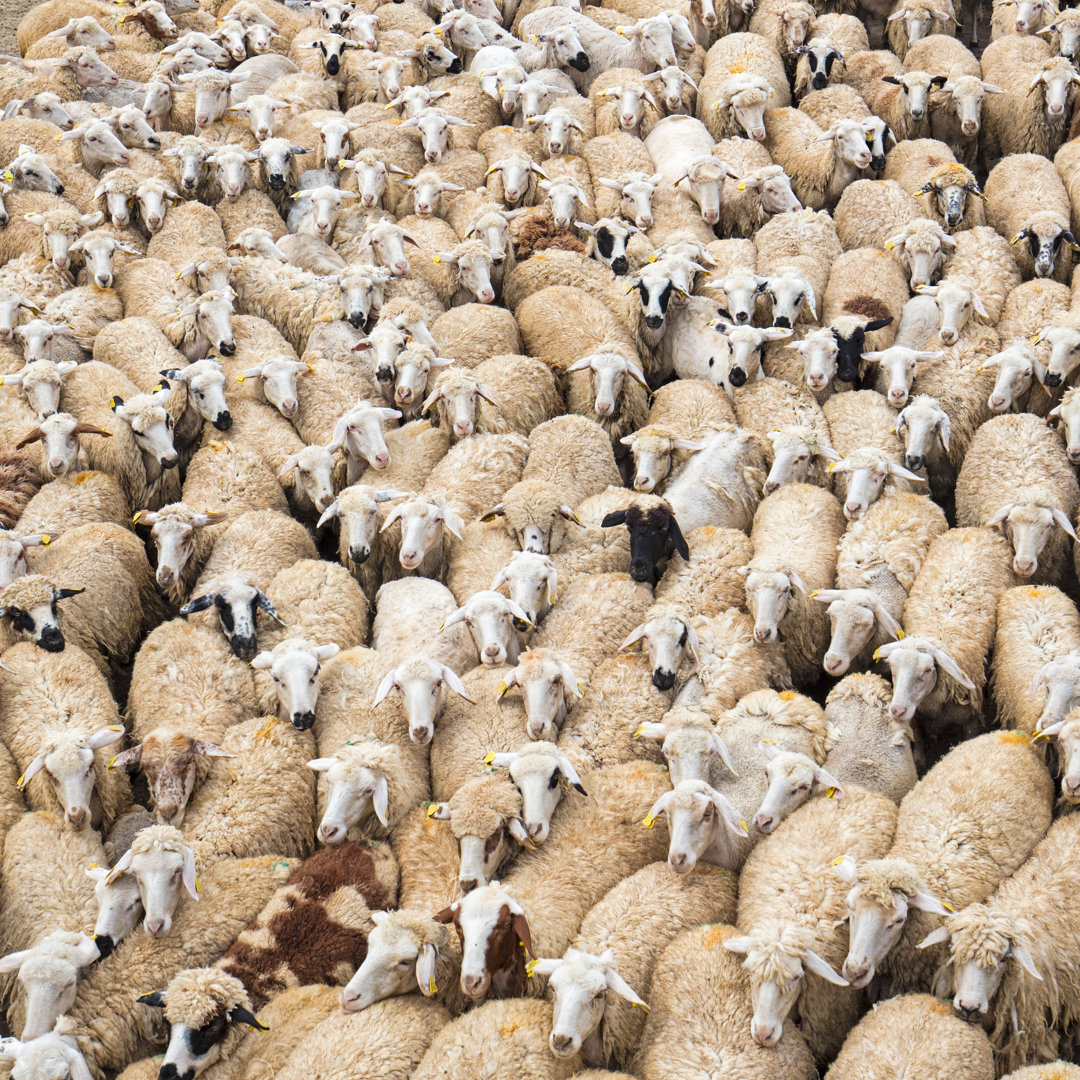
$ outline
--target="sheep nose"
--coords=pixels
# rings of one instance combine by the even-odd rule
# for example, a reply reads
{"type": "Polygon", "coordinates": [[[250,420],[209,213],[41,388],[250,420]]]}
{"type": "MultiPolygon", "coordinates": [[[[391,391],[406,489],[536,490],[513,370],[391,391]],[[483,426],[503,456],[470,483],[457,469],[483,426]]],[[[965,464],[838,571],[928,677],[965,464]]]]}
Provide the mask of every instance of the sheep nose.
{"type": "Polygon", "coordinates": [[[753,633],[754,639],[760,643],[767,643],[773,640],[775,632],[772,628],[760,627],[755,627],[753,633]]]}
{"type": "Polygon", "coordinates": [[[1062,383],[1062,377],[1059,373],[1051,372],[1047,372],[1045,378],[1045,382],[1047,386],[1056,387],[1062,383]]]}
{"type": "Polygon", "coordinates": [[[482,883],[477,879],[472,877],[468,878],[459,878],[459,887],[463,893],[468,893],[481,886],[482,883]]]}
{"type": "Polygon", "coordinates": [[[493,643],[486,646],[484,650],[484,656],[486,661],[497,662],[501,657],[503,651],[501,645],[493,643]]]}
{"type": "Polygon", "coordinates": [[[943,329],[940,331],[940,335],[943,342],[948,345],[955,343],[957,336],[956,332],[950,329],[943,329]]]}
{"type": "Polygon", "coordinates": [[[826,671],[831,674],[838,674],[843,667],[843,659],[838,655],[831,653],[827,653],[824,658],[823,664],[826,671]]]}
{"type": "Polygon", "coordinates": [[[771,480],[767,480],[763,487],[763,492],[765,496],[773,493],[781,486],[777,481],[771,480]]]}
{"type": "Polygon", "coordinates": [[[390,457],[388,453],[381,453],[375,455],[374,465],[376,469],[384,469],[390,465],[390,457]]]}
{"type": "Polygon", "coordinates": [[[921,468],[925,465],[925,458],[920,455],[908,455],[905,459],[906,467],[911,470],[917,470],[921,468]]]}
{"type": "Polygon", "coordinates": [[[175,452],[162,457],[161,462],[161,467],[166,470],[174,468],[178,465],[178,456],[175,452]]]}
{"type": "Polygon", "coordinates": [[[644,491],[650,490],[652,485],[649,477],[645,476],[636,476],[634,482],[634,486],[635,490],[644,491]]]}
{"type": "Polygon", "coordinates": [[[852,985],[857,987],[865,984],[864,980],[868,981],[867,977],[870,971],[870,965],[868,959],[851,960],[850,958],[845,961],[842,972],[844,976],[852,985]]]}
{"type": "Polygon", "coordinates": [[[61,459],[50,459],[48,463],[48,470],[51,474],[56,475],[60,473],[65,468],[65,462],[61,459]]]}
{"type": "Polygon", "coordinates": [[[553,1053],[560,1056],[568,1056],[572,1051],[572,1037],[565,1035],[557,1035],[553,1032],[550,1038],[550,1044],[553,1053]]]}
{"type": "Polygon", "coordinates": [[[772,815],[764,814],[757,814],[754,819],[755,828],[760,832],[767,835],[771,833],[776,827],[775,819],[772,815]]]}
{"type": "Polygon", "coordinates": [[[1080,777],[1074,777],[1068,776],[1064,779],[1063,784],[1064,788],[1071,794],[1076,794],[1080,789],[1080,777]]]}
{"type": "Polygon", "coordinates": [[[1018,556],[1014,559],[1013,565],[1015,572],[1022,577],[1029,577],[1035,572],[1037,565],[1034,559],[1027,557],[1022,558],[1018,556]]]}
{"type": "Polygon", "coordinates": [[[427,745],[431,740],[433,736],[433,731],[428,728],[410,728],[410,740],[420,745],[427,745]]]}
{"type": "Polygon", "coordinates": [[[978,1016],[981,1011],[977,1005],[971,1005],[958,998],[954,999],[954,1007],[957,1013],[966,1020],[972,1019],[978,1016]]]}
{"type": "Polygon", "coordinates": [[[911,112],[912,119],[916,121],[921,121],[924,116],[924,111],[921,109],[913,109],[911,112]]]}
{"type": "Polygon", "coordinates": [[[289,398],[283,401],[281,405],[281,412],[286,416],[293,416],[297,411],[297,400],[289,398]]]}
{"type": "Polygon", "coordinates": [[[977,134],[978,130],[978,126],[976,122],[972,121],[964,121],[961,126],[963,134],[970,136],[977,134]]]}
{"type": "Polygon", "coordinates": [[[370,548],[365,547],[359,548],[349,547],[348,552],[349,557],[354,563],[362,564],[370,557],[370,548]]]}
{"type": "Polygon", "coordinates": [[[669,864],[674,872],[681,874],[687,873],[690,868],[688,857],[685,853],[671,853],[669,856],[669,864]]]}
{"type": "Polygon", "coordinates": [[[144,927],[148,935],[152,938],[157,938],[162,936],[163,929],[165,924],[164,919],[160,918],[151,919],[147,918],[144,922],[144,927]]]}
{"type": "Polygon", "coordinates": [[[528,835],[532,838],[534,838],[542,832],[543,828],[542,823],[532,823],[527,826],[528,835]]]}
{"type": "Polygon", "coordinates": [[[1067,450],[1067,455],[1071,463],[1080,463],[1080,447],[1075,447],[1067,450]]]}
{"type": "Polygon", "coordinates": [[[172,582],[174,578],[174,572],[169,566],[159,565],[156,572],[156,578],[158,583],[164,587],[168,587],[172,582]]]}
{"type": "Polygon", "coordinates": [[[294,712],[291,717],[291,721],[294,727],[302,731],[308,730],[313,727],[315,720],[315,714],[311,711],[294,712]]]}
{"type": "Polygon", "coordinates": [[[85,828],[89,821],[89,812],[84,808],[73,808],[68,811],[66,815],[68,821],[74,829],[79,830],[85,828]]]}
{"type": "Polygon", "coordinates": [[[890,706],[890,715],[893,720],[899,722],[906,722],[908,718],[908,710],[906,706],[895,703],[890,706]]]}
{"type": "Polygon", "coordinates": [[[344,831],[340,826],[323,824],[319,829],[319,837],[324,843],[331,844],[335,843],[340,839],[339,834],[344,831]]]}
{"type": "Polygon", "coordinates": [[[774,1026],[766,1025],[752,1024],[752,1036],[757,1043],[765,1048],[771,1046],[778,1040],[778,1035],[774,1026]]]}
{"type": "Polygon", "coordinates": [[[845,516],[850,520],[855,520],[861,515],[863,507],[857,503],[847,502],[844,508],[845,516]]]}
{"type": "Polygon", "coordinates": [[[359,995],[345,988],[340,996],[340,1003],[343,1010],[352,1012],[359,1011],[359,995]]]}
{"type": "Polygon", "coordinates": [[[477,996],[483,992],[485,985],[485,981],[483,976],[469,975],[462,975],[461,980],[462,990],[469,996],[477,996]]]}

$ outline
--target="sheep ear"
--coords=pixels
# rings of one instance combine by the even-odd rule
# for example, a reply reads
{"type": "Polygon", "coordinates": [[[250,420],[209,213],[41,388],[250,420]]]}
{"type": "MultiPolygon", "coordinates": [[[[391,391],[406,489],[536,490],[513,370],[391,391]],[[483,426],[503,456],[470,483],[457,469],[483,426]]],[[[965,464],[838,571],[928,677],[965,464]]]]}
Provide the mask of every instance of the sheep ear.
{"type": "Polygon", "coordinates": [[[136,998],[137,1003],[156,1008],[164,1008],[166,1001],[166,991],[155,991],[150,993],[144,994],[136,998]]]}
{"type": "Polygon", "coordinates": [[[837,986],[850,986],[848,980],[834,970],[825,960],[812,950],[808,950],[803,959],[804,970],[808,971],[837,986]]]}
{"type": "Polygon", "coordinates": [[[738,813],[726,796],[719,792],[714,790],[711,796],[711,801],[719,813],[721,818],[730,830],[736,835],[744,838],[750,836],[738,813]]]}
{"type": "Polygon", "coordinates": [[[111,745],[123,737],[125,729],[120,725],[111,725],[97,730],[86,739],[86,747],[94,751],[111,745]]]}
{"type": "Polygon", "coordinates": [[[19,970],[23,963],[31,954],[32,949],[27,949],[12,953],[0,958],[0,973],[10,973],[19,970]]]}
{"type": "Polygon", "coordinates": [[[310,760],[305,765],[313,771],[321,773],[329,771],[338,759],[331,757],[324,757],[310,760]]]}
{"type": "Polygon", "coordinates": [[[335,499],[326,509],[320,517],[317,523],[317,527],[321,528],[337,515],[339,511],[339,501],[335,499]]]}
{"type": "Polygon", "coordinates": [[[450,688],[452,690],[465,700],[475,704],[475,700],[470,697],[465,687],[457,673],[445,665],[441,665],[441,675],[443,679],[450,688]]]}
{"type": "Polygon", "coordinates": [[[918,942],[916,947],[920,949],[925,949],[937,944],[948,944],[950,937],[950,933],[947,927],[941,926],[932,931],[924,938],[918,942]]]}
{"type": "Polygon", "coordinates": [[[771,761],[779,755],[781,751],[774,741],[770,741],[760,740],[759,746],[766,761],[771,761]]]}
{"type": "Polygon", "coordinates": [[[752,946],[752,939],[748,936],[742,936],[729,938],[723,943],[726,950],[737,954],[744,955],[749,952],[752,946]]]}
{"type": "Polygon", "coordinates": [[[257,655],[249,662],[249,666],[256,670],[268,670],[272,665],[273,659],[272,653],[264,650],[257,655]]]}
{"type": "Polygon", "coordinates": [[[977,687],[966,675],[955,661],[942,649],[933,646],[932,653],[935,661],[941,669],[967,689],[974,691],[977,687]]]}
{"type": "Polygon", "coordinates": [[[822,767],[820,765],[815,772],[815,783],[827,789],[831,789],[833,793],[832,797],[839,799],[844,798],[844,792],[841,783],[835,777],[822,767]]]}
{"type": "Polygon", "coordinates": [[[480,517],[480,522],[492,522],[496,517],[503,516],[504,512],[504,502],[499,502],[490,510],[480,517]]]}
{"type": "Polygon", "coordinates": [[[381,773],[377,775],[372,795],[372,807],[383,828],[388,827],[388,801],[389,797],[388,782],[385,776],[381,773]]]}
{"type": "Polygon", "coordinates": [[[1060,508],[1055,507],[1052,511],[1053,520],[1074,540],[1078,539],[1073,526],[1068,517],[1060,508]]]}
{"type": "Polygon", "coordinates": [[[183,884],[193,900],[200,900],[196,872],[196,866],[194,852],[189,848],[185,847],[183,857],[182,876],[183,884]]]}
{"type": "Polygon", "coordinates": [[[242,1006],[237,1005],[230,1012],[228,1018],[231,1023],[240,1023],[245,1024],[254,1030],[265,1032],[269,1030],[267,1026],[262,1024],[249,1010],[242,1006]]]}
{"type": "Polygon", "coordinates": [[[831,864],[839,878],[847,884],[854,885],[857,880],[857,865],[855,859],[851,856],[846,854],[831,864]]]}
{"type": "Polygon", "coordinates": [[[116,862],[105,879],[105,885],[111,884],[121,877],[130,867],[133,858],[133,854],[130,849],[116,862]]]}
{"type": "Polygon", "coordinates": [[[372,711],[378,707],[386,698],[394,687],[396,682],[396,667],[389,670],[383,678],[379,685],[375,698],[371,706],[372,711]]]}
{"type": "Polygon", "coordinates": [[[437,992],[435,978],[437,951],[434,945],[426,944],[421,947],[416,963],[416,976],[419,988],[424,996],[431,997],[437,992]]]}
{"type": "Polygon", "coordinates": [[[621,644],[618,651],[624,651],[645,637],[646,628],[646,624],[642,623],[637,626],[621,644]]]}
{"type": "Polygon", "coordinates": [[[739,775],[735,768],[726,743],[719,733],[714,730],[710,736],[710,742],[714,751],[732,776],[737,778],[739,775]]]}
{"type": "Polygon", "coordinates": [[[928,893],[918,890],[909,900],[909,905],[916,909],[944,916],[951,914],[950,910],[943,905],[941,901],[928,893]]]}
{"type": "Polygon", "coordinates": [[[656,722],[643,722],[638,727],[634,733],[634,739],[644,738],[656,741],[661,741],[667,737],[667,727],[665,724],[656,722]]]}
{"type": "Polygon", "coordinates": [[[614,969],[608,969],[606,976],[608,990],[616,994],[648,1013],[649,1007],[633,990],[614,969]]]}
{"type": "Polygon", "coordinates": [[[1015,957],[1025,971],[1034,978],[1043,982],[1043,978],[1036,968],[1029,952],[1024,946],[1017,944],[1013,944],[1010,949],[1011,955],[1015,957]]]}

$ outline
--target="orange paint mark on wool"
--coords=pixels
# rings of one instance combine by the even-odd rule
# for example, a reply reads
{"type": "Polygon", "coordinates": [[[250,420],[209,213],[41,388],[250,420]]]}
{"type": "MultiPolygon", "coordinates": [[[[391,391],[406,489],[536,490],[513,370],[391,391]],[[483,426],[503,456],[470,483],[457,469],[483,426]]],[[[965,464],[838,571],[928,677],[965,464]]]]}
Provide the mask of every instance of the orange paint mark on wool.
{"type": "Polygon", "coordinates": [[[792,690],[786,690],[779,693],[780,700],[787,701],[792,701],[796,696],[796,691],[792,690]]]}
{"type": "Polygon", "coordinates": [[[1023,732],[1019,731],[1005,731],[998,736],[1001,743],[1021,745],[1031,745],[1032,741],[1030,736],[1023,732]]]}
{"type": "Polygon", "coordinates": [[[74,480],[74,484],[77,486],[85,484],[94,474],[90,471],[78,473],[74,480]]]}
{"type": "Polygon", "coordinates": [[[707,949],[713,949],[722,947],[723,943],[735,932],[733,927],[725,924],[716,924],[708,928],[702,940],[703,947],[707,949]]]}
{"type": "Polygon", "coordinates": [[[745,66],[740,64],[736,64],[729,67],[728,72],[732,74],[740,74],[745,72],[745,66]]]}

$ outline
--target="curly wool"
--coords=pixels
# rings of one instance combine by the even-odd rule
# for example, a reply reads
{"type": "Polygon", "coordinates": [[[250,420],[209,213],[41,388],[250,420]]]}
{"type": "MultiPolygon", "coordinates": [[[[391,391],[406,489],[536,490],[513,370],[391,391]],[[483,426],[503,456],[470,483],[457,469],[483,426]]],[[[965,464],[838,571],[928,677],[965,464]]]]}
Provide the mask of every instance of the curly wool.
{"type": "Polygon", "coordinates": [[[456,838],[460,839],[466,836],[489,837],[510,820],[520,818],[522,811],[521,797],[517,789],[504,772],[489,772],[470,781],[458,788],[449,801],[451,812],[451,828],[456,838]]]}
{"type": "Polygon", "coordinates": [[[429,945],[439,950],[444,949],[450,940],[449,931],[445,925],[434,921],[427,911],[414,908],[403,908],[385,913],[386,917],[380,925],[380,934],[383,938],[400,936],[412,939],[417,945],[419,949],[429,945]]]}
{"type": "Polygon", "coordinates": [[[946,923],[950,936],[951,945],[949,963],[958,966],[974,963],[981,969],[991,971],[1007,957],[1013,937],[1009,919],[1004,914],[996,913],[986,904],[978,903],[969,906],[949,918],[946,923]]]}
{"type": "Polygon", "coordinates": [[[836,732],[825,716],[824,710],[808,697],[793,691],[778,692],[771,689],[761,689],[745,696],[728,714],[727,720],[742,719],[755,719],[763,724],[767,723],[787,727],[800,727],[811,735],[813,748],[812,755],[821,762],[836,740],[836,732]]]}
{"type": "Polygon", "coordinates": [[[799,963],[814,947],[814,936],[810,928],[783,921],[776,920],[754,928],[749,935],[751,943],[743,966],[755,980],[775,983],[785,988],[802,974],[802,969],[799,963]]]}
{"type": "Polygon", "coordinates": [[[149,853],[156,850],[173,852],[184,856],[190,850],[180,830],[172,826],[167,825],[155,824],[141,830],[133,839],[130,846],[130,850],[133,856],[149,853]]]}
{"type": "Polygon", "coordinates": [[[883,858],[862,863],[857,866],[859,894],[888,911],[895,910],[894,892],[900,892],[909,898],[921,891],[928,891],[917,871],[907,859],[883,858]]]}
{"type": "Polygon", "coordinates": [[[826,710],[829,705],[857,698],[872,708],[887,708],[891,701],[891,688],[887,682],[878,676],[870,673],[853,673],[836,684],[830,692],[826,700],[826,710]]]}
{"type": "Polygon", "coordinates": [[[250,1002],[242,981],[216,968],[192,968],[177,973],[170,982],[167,990],[164,1016],[170,1024],[184,1024],[197,1030],[222,1013],[228,1014],[237,1007],[250,1008],[250,1002]]]}
{"type": "Polygon", "coordinates": [[[41,574],[28,574],[14,580],[0,591],[0,608],[15,608],[27,612],[39,606],[52,604],[56,590],[52,583],[41,574]]]}
{"type": "Polygon", "coordinates": [[[398,746],[383,742],[370,733],[365,736],[351,735],[344,745],[334,752],[333,757],[346,765],[346,776],[351,779],[359,779],[360,770],[368,770],[381,773],[392,782],[401,768],[401,752],[398,746]]]}

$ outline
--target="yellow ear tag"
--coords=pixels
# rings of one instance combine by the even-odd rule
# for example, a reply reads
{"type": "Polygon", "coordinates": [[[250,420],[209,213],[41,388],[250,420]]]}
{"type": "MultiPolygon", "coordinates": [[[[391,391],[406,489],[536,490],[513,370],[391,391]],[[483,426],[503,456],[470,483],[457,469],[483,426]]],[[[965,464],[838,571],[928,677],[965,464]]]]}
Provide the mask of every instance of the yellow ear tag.
{"type": "Polygon", "coordinates": [[[816,597],[817,597],[821,590],[814,590],[808,595],[812,599],[816,597]]]}
{"type": "Polygon", "coordinates": [[[897,640],[902,641],[906,636],[905,632],[902,628],[897,630],[897,640]]]}
{"type": "Polygon", "coordinates": [[[745,820],[740,819],[740,824],[744,832],[749,832],[748,827],[745,820]]]}
{"type": "Polygon", "coordinates": [[[920,190],[913,193],[913,197],[917,198],[921,197],[926,193],[920,190]]]}
{"type": "Polygon", "coordinates": [[[17,789],[22,790],[25,784],[25,773],[18,778],[16,786],[17,786],[17,789]]]}
{"type": "Polygon", "coordinates": [[[1017,233],[1010,241],[1010,246],[1014,246],[1019,242],[1022,237],[1021,233],[1017,233]]]}
{"type": "Polygon", "coordinates": [[[955,908],[949,903],[945,901],[941,901],[942,905],[945,909],[951,913],[955,913],[955,908]]]}
{"type": "Polygon", "coordinates": [[[776,739],[763,739],[761,741],[769,745],[776,745],[776,739]]]}
{"type": "Polygon", "coordinates": [[[115,762],[119,754],[110,759],[107,765],[107,769],[111,772],[114,768],[115,762]]]}
{"type": "Polygon", "coordinates": [[[526,963],[526,973],[527,977],[532,977],[535,969],[539,962],[538,960],[533,960],[526,963]]]}
{"type": "Polygon", "coordinates": [[[486,766],[491,765],[494,760],[496,755],[494,751],[490,751],[483,757],[483,764],[486,766]]]}
{"type": "Polygon", "coordinates": [[[109,405],[110,409],[115,409],[115,397],[109,398],[109,405]]]}
{"type": "Polygon", "coordinates": [[[497,695],[501,695],[505,693],[508,688],[505,680],[501,681],[497,689],[497,695]]]}
{"type": "Polygon", "coordinates": [[[44,533],[40,534],[40,538],[43,545],[47,547],[51,542],[52,538],[50,534],[44,533]]]}
{"type": "Polygon", "coordinates": [[[428,808],[426,815],[426,817],[430,818],[434,816],[437,811],[438,807],[438,803],[432,803],[428,808]]]}
{"type": "Polygon", "coordinates": [[[434,977],[429,977],[429,984],[428,989],[430,995],[435,995],[437,992],[437,988],[436,983],[434,977]]]}
{"type": "Polygon", "coordinates": [[[246,381],[246,376],[242,373],[237,376],[237,382],[242,383],[246,381]]]}
{"type": "Polygon", "coordinates": [[[830,862],[830,865],[837,866],[841,864],[844,860],[845,856],[841,855],[830,862]]]}
{"type": "Polygon", "coordinates": [[[644,724],[641,724],[636,730],[633,737],[635,739],[641,738],[644,728],[644,724]]]}
{"type": "Polygon", "coordinates": [[[835,797],[836,787],[829,787],[826,792],[826,797],[831,799],[835,797]]]}
{"type": "Polygon", "coordinates": [[[657,257],[655,253],[648,257],[647,262],[650,263],[654,263],[657,261],[657,257]]]}
{"type": "Polygon", "coordinates": [[[889,251],[894,248],[894,244],[892,240],[887,240],[884,246],[885,250],[889,251]]]}
{"type": "Polygon", "coordinates": [[[880,652],[880,648],[875,650],[871,658],[876,662],[879,658],[880,652]]]}
{"type": "Polygon", "coordinates": [[[1037,333],[1035,336],[1030,339],[1033,345],[1037,345],[1041,339],[1041,333],[1037,333]]]}
{"type": "Polygon", "coordinates": [[[442,260],[440,254],[435,254],[432,259],[434,265],[441,265],[442,260]]]}
{"type": "Polygon", "coordinates": [[[653,828],[656,818],[654,814],[650,812],[646,818],[642,822],[645,827],[649,829],[653,828]]]}
{"type": "Polygon", "coordinates": [[[201,889],[198,878],[196,876],[195,883],[196,894],[201,893],[201,889]]]}
{"type": "Polygon", "coordinates": [[[828,467],[827,470],[828,473],[833,473],[836,463],[837,462],[831,462],[828,467]]]}

